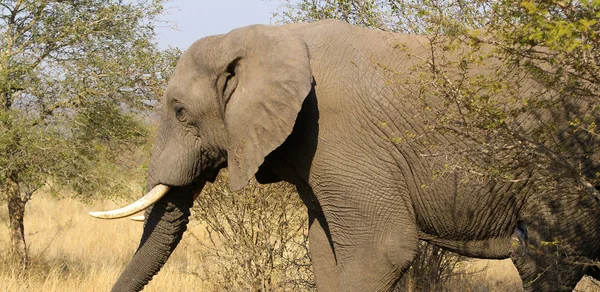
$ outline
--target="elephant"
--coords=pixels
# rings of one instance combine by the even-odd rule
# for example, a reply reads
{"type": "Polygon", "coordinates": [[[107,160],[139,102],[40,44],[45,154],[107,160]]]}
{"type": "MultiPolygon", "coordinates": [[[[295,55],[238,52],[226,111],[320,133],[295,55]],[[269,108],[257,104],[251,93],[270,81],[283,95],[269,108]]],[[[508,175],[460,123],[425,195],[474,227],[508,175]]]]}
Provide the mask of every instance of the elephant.
{"type": "Polygon", "coordinates": [[[99,218],[120,218],[145,209],[143,233],[138,249],[111,291],[139,291],[159,272],[185,232],[194,200],[207,182],[213,182],[221,169],[228,168],[231,188],[240,191],[253,177],[262,184],[284,181],[295,185],[309,213],[309,245],[317,291],[390,291],[410,265],[420,239],[470,257],[493,259],[512,258],[527,291],[570,291],[586,273],[598,278],[598,269],[580,262],[597,260],[600,255],[600,205],[593,197],[579,194],[553,197],[529,185],[527,178],[510,182],[489,179],[465,180],[459,171],[434,179],[432,173],[442,165],[431,158],[434,150],[425,141],[438,141],[438,147],[471,147],[470,143],[448,133],[425,130],[427,116],[414,102],[418,91],[410,88],[414,85],[389,82],[392,75],[410,78],[414,72],[409,69],[428,56],[427,39],[422,36],[393,33],[358,27],[338,20],[324,20],[311,23],[247,26],[228,33],[199,39],[180,57],[162,100],[160,124],[149,167],[147,181],[148,194],[132,204],[118,210],[89,213],[99,218]],[[559,249],[552,242],[559,242],[568,248],[559,249]]]}

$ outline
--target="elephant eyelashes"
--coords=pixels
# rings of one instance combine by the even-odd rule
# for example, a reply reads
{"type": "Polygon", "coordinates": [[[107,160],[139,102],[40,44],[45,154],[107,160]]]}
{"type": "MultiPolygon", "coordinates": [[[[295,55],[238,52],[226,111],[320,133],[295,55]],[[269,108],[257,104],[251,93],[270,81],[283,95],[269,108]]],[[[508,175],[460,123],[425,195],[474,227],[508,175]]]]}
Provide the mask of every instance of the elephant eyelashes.
{"type": "Polygon", "coordinates": [[[181,122],[184,123],[188,121],[188,114],[186,110],[183,105],[179,104],[176,104],[174,107],[175,114],[177,119],[181,122]]]}

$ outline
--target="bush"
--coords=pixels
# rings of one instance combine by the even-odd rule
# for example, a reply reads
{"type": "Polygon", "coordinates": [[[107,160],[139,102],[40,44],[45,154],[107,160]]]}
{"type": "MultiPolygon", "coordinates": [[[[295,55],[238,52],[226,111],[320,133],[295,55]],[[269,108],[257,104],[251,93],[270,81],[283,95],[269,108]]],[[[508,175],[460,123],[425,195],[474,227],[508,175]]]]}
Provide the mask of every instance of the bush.
{"type": "Polygon", "coordinates": [[[207,186],[198,199],[193,210],[193,216],[203,224],[206,232],[202,238],[198,237],[198,242],[202,247],[200,252],[206,263],[203,275],[206,281],[213,284],[214,291],[282,291],[314,291],[314,284],[308,250],[307,212],[293,186],[284,183],[260,185],[254,181],[240,192],[235,193],[228,188],[228,179],[226,173],[217,178],[214,184],[207,186]]]}
{"type": "Polygon", "coordinates": [[[448,286],[449,281],[462,274],[458,269],[461,262],[465,261],[465,257],[443,249],[437,246],[422,241],[419,246],[416,257],[411,266],[396,286],[394,291],[446,291],[443,288],[448,286]]]}

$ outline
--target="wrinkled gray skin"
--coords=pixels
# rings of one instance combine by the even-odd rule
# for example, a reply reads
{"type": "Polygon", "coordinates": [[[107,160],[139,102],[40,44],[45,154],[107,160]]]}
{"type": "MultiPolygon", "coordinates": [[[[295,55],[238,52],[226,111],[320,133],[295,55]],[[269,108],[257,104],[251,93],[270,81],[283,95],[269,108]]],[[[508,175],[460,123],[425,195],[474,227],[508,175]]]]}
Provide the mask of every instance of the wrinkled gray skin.
{"type": "Polygon", "coordinates": [[[424,131],[424,118],[413,102],[416,97],[410,89],[393,90],[381,64],[403,73],[418,60],[409,56],[427,56],[426,40],[416,36],[396,35],[356,27],[336,21],[323,21],[310,24],[298,24],[279,27],[257,25],[238,29],[227,34],[201,39],[190,47],[181,58],[169,84],[163,106],[162,120],[149,171],[148,188],[160,183],[177,187],[147,211],[142,240],[138,250],[112,291],[139,291],[158,272],[176,246],[185,230],[194,193],[199,192],[206,181],[213,181],[220,168],[229,167],[232,188],[241,189],[254,175],[262,184],[283,180],[295,184],[310,213],[310,248],[318,291],[388,291],[413,261],[419,238],[468,256],[494,259],[513,258],[527,289],[533,291],[571,290],[586,273],[598,277],[598,271],[572,262],[598,258],[600,245],[599,204],[589,197],[547,197],[530,191],[526,183],[462,182],[459,173],[432,180],[432,171],[441,165],[421,154],[433,152],[422,144],[426,139],[408,139],[404,133],[426,134],[429,140],[451,141],[452,137],[440,137],[424,131]],[[565,249],[542,243],[556,241],[565,249]],[[404,137],[404,143],[393,143],[394,137],[404,137]],[[557,259],[556,254],[570,257],[557,259]]]}

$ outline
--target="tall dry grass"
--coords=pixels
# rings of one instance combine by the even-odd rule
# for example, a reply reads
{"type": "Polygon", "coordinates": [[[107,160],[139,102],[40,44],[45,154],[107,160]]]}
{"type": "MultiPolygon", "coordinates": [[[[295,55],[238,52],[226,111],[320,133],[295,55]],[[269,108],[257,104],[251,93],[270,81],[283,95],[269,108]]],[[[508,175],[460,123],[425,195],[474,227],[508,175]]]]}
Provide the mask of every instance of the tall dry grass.
{"type": "MultiPolygon", "coordinates": [[[[16,270],[6,263],[6,254],[9,244],[6,224],[7,220],[5,206],[0,209],[0,252],[2,265],[0,265],[0,291],[45,291],[108,291],[135,250],[141,233],[142,225],[127,219],[105,221],[92,218],[86,214],[91,210],[108,209],[121,205],[111,202],[88,205],[69,199],[58,200],[38,195],[29,204],[26,213],[26,235],[32,258],[32,268],[26,273],[16,270]]],[[[188,231],[179,246],[160,273],[154,278],[144,291],[220,291],[218,286],[201,281],[206,278],[203,272],[203,261],[198,240],[204,238],[205,228],[196,221],[191,221],[188,231]]],[[[521,284],[516,270],[508,260],[500,261],[473,260],[463,263],[460,269],[463,274],[454,278],[444,290],[451,291],[519,291],[521,284]]],[[[577,287],[577,291],[600,292],[600,286],[585,278],[577,287]]]]}
{"type": "MultiPolygon", "coordinates": [[[[57,200],[43,196],[36,196],[27,207],[25,222],[26,238],[32,260],[32,267],[25,273],[7,265],[0,266],[0,291],[108,291],[134,252],[141,236],[142,224],[127,219],[113,220],[101,220],[90,217],[87,212],[93,210],[116,208],[119,204],[108,202],[88,205],[69,199],[57,200]]],[[[196,245],[189,244],[191,234],[202,234],[202,228],[191,222],[190,231],[161,272],[151,282],[145,291],[195,291],[204,286],[196,275],[200,272],[201,263],[198,259],[196,245]]],[[[9,243],[5,205],[0,212],[0,252],[5,261],[9,243]]]]}

